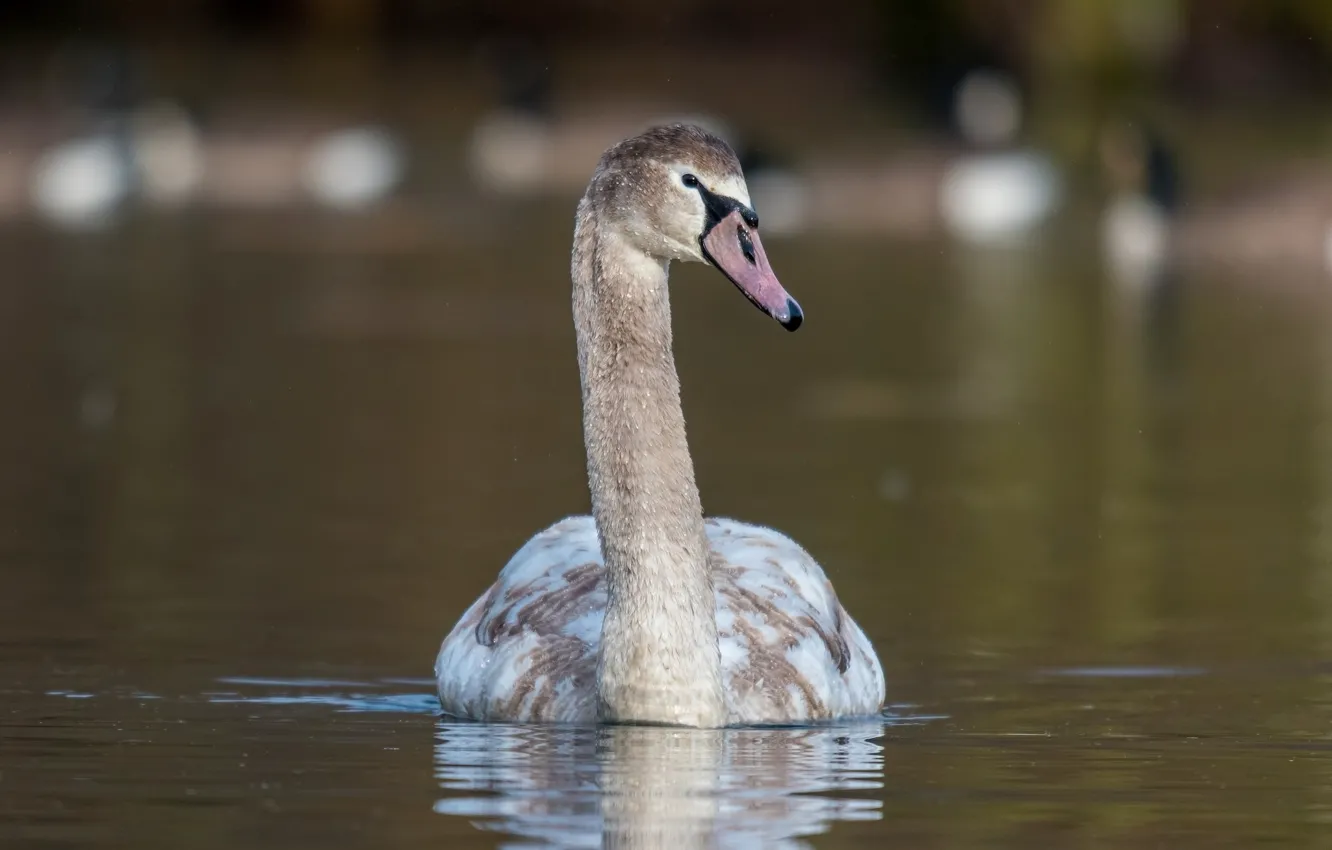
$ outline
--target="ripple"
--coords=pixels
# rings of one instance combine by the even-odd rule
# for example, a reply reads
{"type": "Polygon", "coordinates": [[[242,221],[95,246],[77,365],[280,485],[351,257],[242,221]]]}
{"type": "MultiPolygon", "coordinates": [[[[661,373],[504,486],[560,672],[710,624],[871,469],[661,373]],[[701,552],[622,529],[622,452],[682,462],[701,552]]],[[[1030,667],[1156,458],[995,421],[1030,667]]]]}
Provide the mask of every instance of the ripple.
{"type": "Polygon", "coordinates": [[[222,683],[286,691],[282,693],[251,694],[236,692],[205,694],[210,703],[236,703],[258,705],[307,705],[332,707],[343,713],[385,712],[434,715],[439,713],[438,699],[433,690],[425,693],[359,693],[364,690],[391,690],[406,684],[420,684],[422,680],[391,678],[368,681],[314,678],[281,678],[230,676],[217,679],[222,683]]]}
{"type": "Polygon", "coordinates": [[[1090,666],[1088,667],[1056,668],[1039,671],[1040,675],[1062,677],[1099,678],[1169,678],[1204,676],[1206,672],[1203,668],[1164,666],[1090,666]]]}

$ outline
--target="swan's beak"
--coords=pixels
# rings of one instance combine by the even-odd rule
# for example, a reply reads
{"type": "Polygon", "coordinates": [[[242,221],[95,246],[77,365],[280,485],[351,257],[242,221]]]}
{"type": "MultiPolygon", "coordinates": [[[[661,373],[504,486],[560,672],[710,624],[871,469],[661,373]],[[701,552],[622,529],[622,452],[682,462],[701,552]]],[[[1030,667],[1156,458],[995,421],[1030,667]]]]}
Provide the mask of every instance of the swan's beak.
{"type": "Polygon", "coordinates": [[[705,232],[700,241],[705,258],[719,269],[760,309],[775,319],[789,331],[795,331],[803,322],[803,313],[797,302],[788,295],[772,271],[756,229],[745,223],[740,210],[732,211],[705,232]]]}

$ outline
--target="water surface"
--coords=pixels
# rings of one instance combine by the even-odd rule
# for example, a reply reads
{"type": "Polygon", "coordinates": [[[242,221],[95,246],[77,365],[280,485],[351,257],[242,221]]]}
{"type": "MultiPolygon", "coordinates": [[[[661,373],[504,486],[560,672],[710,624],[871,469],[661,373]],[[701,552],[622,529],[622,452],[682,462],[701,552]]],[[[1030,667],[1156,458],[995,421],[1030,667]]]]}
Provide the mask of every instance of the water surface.
{"type": "Polygon", "coordinates": [[[862,241],[770,240],[771,260],[808,315],[800,334],[783,333],[705,268],[679,269],[672,289],[686,411],[706,510],[781,527],[817,555],[884,658],[892,706],[881,721],[816,729],[710,732],[459,726],[438,718],[428,677],[439,639],[527,536],[563,515],[587,510],[567,277],[568,210],[563,205],[508,224],[526,234],[521,252],[491,240],[372,251],[321,243],[313,223],[273,221],[258,233],[212,218],[132,222],[107,234],[64,240],[17,227],[0,233],[8,268],[0,294],[0,695],[0,841],[7,846],[775,846],[1200,846],[1320,842],[1332,809],[1329,744],[1332,518],[1332,296],[1315,281],[1191,269],[1153,292],[1117,289],[1075,242],[1007,256],[862,241]]]}

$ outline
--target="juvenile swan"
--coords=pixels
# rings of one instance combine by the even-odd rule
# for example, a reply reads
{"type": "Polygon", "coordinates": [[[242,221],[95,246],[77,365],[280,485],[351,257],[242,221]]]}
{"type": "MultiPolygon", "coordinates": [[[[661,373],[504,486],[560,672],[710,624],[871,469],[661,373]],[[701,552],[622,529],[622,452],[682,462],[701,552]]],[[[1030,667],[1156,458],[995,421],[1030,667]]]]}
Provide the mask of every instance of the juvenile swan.
{"type": "Polygon", "coordinates": [[[592,515],[567,518],[534,536],[510,559],[493,586],[469,608],[442,644],[435,669],[442,709],[450,716],[485,721],[654,723],[708,728],[741,724],[789,723],[878,713],[886,690],[880,663],[866,635],[843,608],[822,569],[799,545],[777,531],[728,519],[704,519],[686,436],[673,353],[667,278],[670,260],[710,262],[758,307],[792,332],[801,325],[803,313],[778,282],[765,255],[745,181],[735,154],[723,141],[695,126],[656,127],[606,150],[577,209],[572,255],[573,307],[581,381],[592,515]]]}

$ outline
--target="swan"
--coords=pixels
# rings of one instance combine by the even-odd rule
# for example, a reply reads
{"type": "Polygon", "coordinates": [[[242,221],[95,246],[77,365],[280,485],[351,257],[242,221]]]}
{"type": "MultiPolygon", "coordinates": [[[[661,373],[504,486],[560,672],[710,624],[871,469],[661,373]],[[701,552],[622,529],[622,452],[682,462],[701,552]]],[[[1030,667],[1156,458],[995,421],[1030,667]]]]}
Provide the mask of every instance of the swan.
{"type": "Polygon", "coordinates": [[[492,722],[631,723],[713,728],[735,725],[786,724],[878,714],[886,694],[881,664],[864,632],[844,609],[822,569],[804,549],[779,531],[730,519],[704,518],[687,441],[673,354],[667,275],[671,260],[711,263],[757,306],[791,332],[801,325],[804,314],[775,277],[759,239],[758,222],[736,154],[723,140],[693,124],[657,126],[605,150],[577,208],[572,254],[573,311],[582,389],[584,434],[592,515],[568,517],[533,536],[502,569],[496,582],[469,607],[443,642],[434,667],[441,707],[451,717],[492,722]]]}
{"type": "Polygon", "coordinates": [[[1050,155],[1039,149],[1014,147],[1023,114],[1021,91],[1010,75],[996,70],[976,69],[964,76],[954,94],[954,121],[963,137],[976,149],[952,161],[944,175],[939,195],[939,210],[947,228],[958,240],[983,245],[1011,244],[1022,240],[1049,219],[1058,209],[1063,199],[1062,178],[1050,155]]]}
{"type": "Polygon", "coordinates": [[[1101,251],[1112,278],[1127,285],[1149,285],[1170,271],[1208,266],[1230,271],[1247,267],[1255,281],[1270,282],[1296,274],[1332,273],[1332,176],[1322,162],[1284,164],[1279,172],[1253,175],[1250,188],[1237,187],[1220,197],[1186,199],[1180,172],[1181,154],[1161,129],[1141,121],[1107,125],[1100,134],[1100,166],[1113,191],[1101,214],[1101,251]],[[1267,269],[1280,271],[1279,276],[1257,274],[1267,269]]]}

